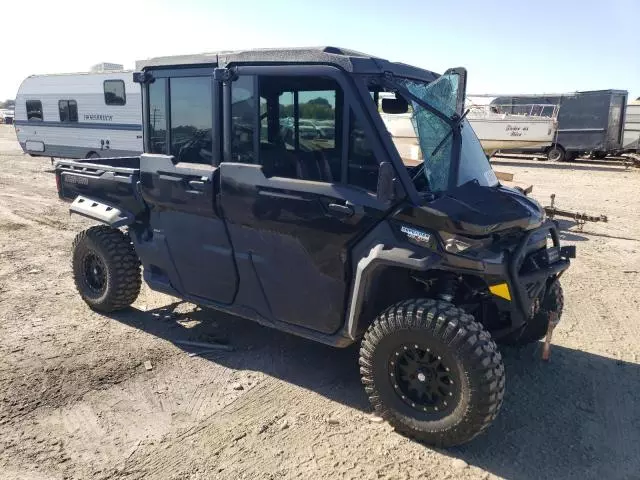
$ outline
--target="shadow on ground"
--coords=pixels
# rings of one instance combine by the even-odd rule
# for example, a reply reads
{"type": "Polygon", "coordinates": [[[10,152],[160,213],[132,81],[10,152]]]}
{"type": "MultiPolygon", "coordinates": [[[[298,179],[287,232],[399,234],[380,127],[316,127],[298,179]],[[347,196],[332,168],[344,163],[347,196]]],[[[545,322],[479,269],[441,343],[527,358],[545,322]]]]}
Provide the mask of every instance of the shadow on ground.
{"type": "Polygon", "coordinates": [[[588,222],[584,225],[582,230],[578,228],[578,224],[576,221],[568,219],[562,219],[556,218],[556,222],[560,231],[560,236],[561,240],[574,241],[589,241],[589,236],[601,237],[606,238],[639,242],[640,238],[628,237],[603,233],[596,233],[592,231],[589,231],[589,226],[591,222],[588,222]]]}
{"type": "Polygon", "coordinates": [[[588,238],[580,234],[581,231],[570,230],[574,227],[577,227],[577,222],[570,220],[556,218],[556,224],[558,228],[561,241],[588,241],[588,238]]]}
{"type": "MultiPolygon", "coordinates": [[[[553,346],[551,362],[541,362],[539,344],[519,349],[503,349],[507,376],[507,391],[501,413],[489,429],[470,443],[444,452],[506,479],[574,478],[582,480],[594,478],[631,479],[640,472],[640,461],[637,448],[640,443],[640,365],[558,346],[553,346]]],[[[232,368],[258,371],[314,391],[330,399],[364,411],[369,411],[370,407],[359,380],[357,361],[358,348],[335,349],[223,314],[199,309],[186,313],[175,313],[174,309],[182,303],[178,302],[156,310],[142,311],[133,308],[111,315],[114,319],[171,342],[184,340],[229,342],[236,350],[231,352],[217,352],[206,357],[211,361],[232,368]],[[191,323],[190,328],[182,324],[186,320],[191,323]]],[[[187,352],[198,352],[204,349],[176,344],[187,352]]]]}

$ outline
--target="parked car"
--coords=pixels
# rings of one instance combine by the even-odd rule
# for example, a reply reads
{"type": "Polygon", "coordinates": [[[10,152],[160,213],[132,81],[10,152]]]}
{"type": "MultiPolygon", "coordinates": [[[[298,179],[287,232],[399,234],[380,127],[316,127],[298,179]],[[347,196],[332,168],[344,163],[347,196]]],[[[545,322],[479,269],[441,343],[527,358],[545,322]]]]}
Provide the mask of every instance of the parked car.
{"type": "Polygon", "coordinates": [[[10,109],[0,109],[0,123],[11,124],[15,123],[14,122],[14,110],[10,109]]]}

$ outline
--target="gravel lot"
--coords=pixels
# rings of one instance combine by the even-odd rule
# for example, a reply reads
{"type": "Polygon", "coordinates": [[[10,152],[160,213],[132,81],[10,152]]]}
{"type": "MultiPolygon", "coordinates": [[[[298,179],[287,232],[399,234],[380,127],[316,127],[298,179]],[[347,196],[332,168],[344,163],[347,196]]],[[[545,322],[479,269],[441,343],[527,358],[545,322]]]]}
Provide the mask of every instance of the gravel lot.
{"type": "Polygon", "coordinates": [[[145,287],[132,309],[107,317],[90,311],[75,292],[70,273],[70,252],[73,235],[90,224],[68,213],[68,205],[58,201],[49,159],[24,156],[16,143],[13,126],[0,125],[0,464],[1,479],[123,478],[184,479],[292,478],[311,479],[480,479],[495,478],[518,479],[640,479],[640,317],[639,308],[640,266],[639,171],[601,163],[558,164],[502,158],[494,162],[497,170],[516,173],[516,181],[535,184],[533,195],[545,204],[553,191],[561,207],[608,215],[609,224],[587,224],[582,233],[569,221],[562,222],[566,242],[578,245],[578,257],[563,279],[566,300],[564,316],[554,336],[551,363],[540,362],[540,344],[519,350],[504,349],[507,378],[506,400],[494,426],[470,444],[444,452],[408,440],[373,418],[358,376],[357,349],[336,350],[217,313],[203,311],[145,287]],[[228,341],[237,349],[196,358],[172,342],[179,339],[228,341]]]}

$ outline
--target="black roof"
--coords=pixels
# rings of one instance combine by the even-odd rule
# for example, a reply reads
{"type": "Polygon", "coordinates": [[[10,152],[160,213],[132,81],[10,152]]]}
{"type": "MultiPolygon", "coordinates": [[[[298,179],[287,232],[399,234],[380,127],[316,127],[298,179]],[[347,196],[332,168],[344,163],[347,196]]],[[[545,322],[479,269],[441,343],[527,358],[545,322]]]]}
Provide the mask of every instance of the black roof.
{"type": "Polygon", "coordinates": [[[136,70],[144,70],[154,68],[160,68],[204,65],[225,67],[224,66],[248,64],[257,65],[286,64],[330,64],[352,73],[378,74],[386,72],[391,72],[397,75],[431,81],[435,80],[439,75],[427,70],[401,63],[396,63],[356,51],[334,47],[305,47],[301,48],[263,49],[205,53],[200,54],[158,57],[136,62],[136,70]]]}

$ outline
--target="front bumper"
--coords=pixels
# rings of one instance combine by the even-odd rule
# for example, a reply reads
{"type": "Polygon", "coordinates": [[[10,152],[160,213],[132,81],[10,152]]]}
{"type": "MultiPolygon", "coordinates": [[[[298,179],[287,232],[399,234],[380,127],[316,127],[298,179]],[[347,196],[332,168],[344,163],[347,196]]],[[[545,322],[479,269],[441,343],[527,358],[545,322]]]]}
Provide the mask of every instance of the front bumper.
{"type": "Polygon", "coordinates": [[[550,284],[549,280],[559,277],[570,265],[570,258],[575,258],[575,246],[569,246],[561,247],[557,227],[553,221],[547,220],[543,225],[526,233],[510,256],[508,263],[508,284],[513,297],[510,306],[511,320],[510,330],[516,330],[521,327],[531,318],[535,302],[550,284]],[[530,245],[530,241],[533,236],[542,233],[550,235],[553,246],[544,250],[540,251],[538,247],[530,245]],[[528,257],[535,253],[537,261],[533,263],[534,267],[523,271],[523,267],[528,257]]]}

